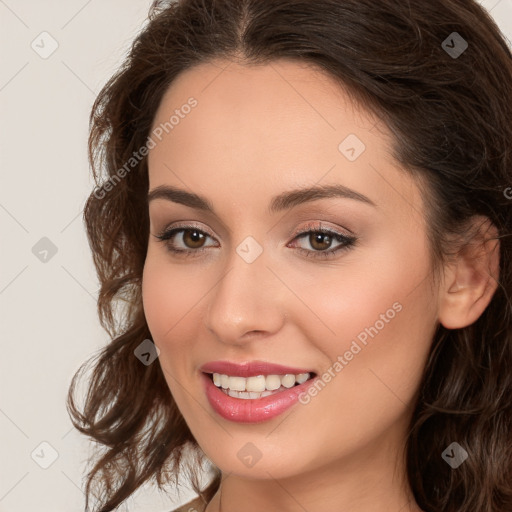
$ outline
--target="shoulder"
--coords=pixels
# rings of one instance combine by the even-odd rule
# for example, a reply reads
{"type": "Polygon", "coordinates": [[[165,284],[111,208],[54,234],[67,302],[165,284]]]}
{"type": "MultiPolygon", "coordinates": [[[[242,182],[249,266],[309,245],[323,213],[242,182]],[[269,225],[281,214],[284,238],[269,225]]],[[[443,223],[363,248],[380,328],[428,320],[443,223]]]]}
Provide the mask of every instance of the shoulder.
{"type": "Polygon", "coordinates": [[[169,512],[204,512],[206,507],[206,503],[199,497],[198,497],[193,500],[183,505],[178,508],[169,512]]]}

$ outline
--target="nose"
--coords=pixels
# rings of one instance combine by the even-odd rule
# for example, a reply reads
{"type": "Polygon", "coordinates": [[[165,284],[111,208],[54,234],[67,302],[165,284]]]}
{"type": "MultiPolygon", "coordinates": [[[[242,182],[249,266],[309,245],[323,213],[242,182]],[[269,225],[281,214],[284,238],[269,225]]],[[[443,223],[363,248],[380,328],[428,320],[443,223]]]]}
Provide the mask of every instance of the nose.
{"type": "Polygon", "coordinates": [[[218,283],[208,295],[209,301],[204,321],[207,329],[222,343],[234,345],[243,345],[254,339],[269,336],[279,331],[285,320],[284,301],[285,295],[284,286],[267,266],[268,260],[264,251],[255,261],[248,263],[234,250],[228,260],[224,271],[218,283]]]}

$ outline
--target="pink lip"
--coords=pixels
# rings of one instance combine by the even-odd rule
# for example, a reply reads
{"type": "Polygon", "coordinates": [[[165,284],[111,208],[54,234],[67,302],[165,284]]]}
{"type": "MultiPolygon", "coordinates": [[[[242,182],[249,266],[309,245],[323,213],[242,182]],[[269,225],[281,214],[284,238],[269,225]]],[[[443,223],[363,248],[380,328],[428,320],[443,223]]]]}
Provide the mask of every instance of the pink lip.
{"type": "Polygon", "coordinates": [[[295,368],[271,363],[263,361],[251,361],[243,363],[234,363],[227,361],[213,361],[203,365],[200,370],[205,373],[218,373],[232,376],[249,377],[253,376],[274,374],[278,375],[308,373],[314,373],[311,369],[295,368]]]}
{"type": "MultiPolygon", "coordinates": [[[[205,373],[201,373],[201,376],[207,398],[213,410],[223,418],[230,421],[241,423],[257,423],[269,420],[281,414],[298,402],[300,395],[305,392],[316,381],[318,377],[316,376],[301,384],[266,397],[255,399],[245,399],[235,398],[228,395],[215,386],[209,376],[205,373]]],[[[298,373],[307,373],[302,371],[298,373]]]]}

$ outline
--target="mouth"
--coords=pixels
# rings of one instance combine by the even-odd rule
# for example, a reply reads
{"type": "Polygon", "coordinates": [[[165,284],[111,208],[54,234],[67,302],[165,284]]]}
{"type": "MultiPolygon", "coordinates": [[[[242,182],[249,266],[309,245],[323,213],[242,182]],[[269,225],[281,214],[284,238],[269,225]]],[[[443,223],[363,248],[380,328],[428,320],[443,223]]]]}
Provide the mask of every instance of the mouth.
{"type": "Polygon", "coordinates": [[[241,423],[256,423],[269,420],[281,414],[299,401],[300,397],[317,379],[317,373],[307,368],[296,368],[259,361],[255,361],[238,364],[227,361],[218,361],[205,364],[200,369],[200,373],[203,383],[206,396],[214,412],[226,420],[241,423]]]}
{"type": "Polygon", "coordinates": [[[258,399],[273,395],[302,384],[315,377],[317,373],[311,372],[307,372],[295,374],[288,373],[284,374],[262,374],[255,376],[247,377],[210,372],[203,372],[217,388],[225,394],[233,398],[249,400],[258,399]]]}

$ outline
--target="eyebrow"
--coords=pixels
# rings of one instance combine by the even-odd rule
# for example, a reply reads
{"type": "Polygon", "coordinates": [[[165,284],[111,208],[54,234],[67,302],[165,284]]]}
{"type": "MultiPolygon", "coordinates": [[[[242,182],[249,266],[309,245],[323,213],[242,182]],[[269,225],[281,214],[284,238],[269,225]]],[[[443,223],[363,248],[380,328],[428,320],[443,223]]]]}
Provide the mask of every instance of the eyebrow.
{"type": "MultiPolygon", "coordinates": [[[[332,185],[325,185],[296,189],[284,192],[272,198],[269,207],[269,213],[275,213],[289,209],[304,203],[316,200],[330,198],[340,198],[356,200],[367,204],[376,207],[375,203],[364,195],[340,184],[334,184],[332,185]]],[[[209,212],[216,215],[214,208],[210,201],[199,195],[175,187],[162,185],[155,188],[148,193],[148,203],[156,199],[163,199],[190,207],[196,209],[209,212]]]]}

